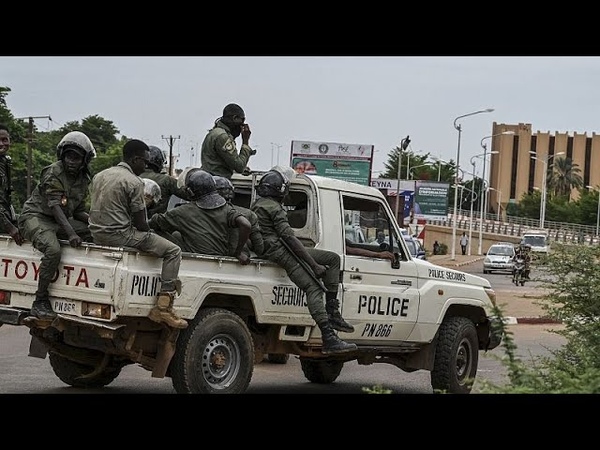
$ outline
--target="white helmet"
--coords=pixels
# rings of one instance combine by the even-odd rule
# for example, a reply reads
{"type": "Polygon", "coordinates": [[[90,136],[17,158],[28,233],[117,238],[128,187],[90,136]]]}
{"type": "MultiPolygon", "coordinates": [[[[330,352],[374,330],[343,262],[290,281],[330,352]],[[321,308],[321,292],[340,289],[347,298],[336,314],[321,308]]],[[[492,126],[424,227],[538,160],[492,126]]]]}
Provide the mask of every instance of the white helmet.
{"type": "Polygon", "coordinates": [[[57,157],[60,161],[64,155],[65,150],[71,149],[77,151],[84,159],[84,164],[87,166],[96,155],[95,149],[89,138],[83,133],[79,131],[73,131],[66,134],[60,141],[57,146],[57,157]]]}

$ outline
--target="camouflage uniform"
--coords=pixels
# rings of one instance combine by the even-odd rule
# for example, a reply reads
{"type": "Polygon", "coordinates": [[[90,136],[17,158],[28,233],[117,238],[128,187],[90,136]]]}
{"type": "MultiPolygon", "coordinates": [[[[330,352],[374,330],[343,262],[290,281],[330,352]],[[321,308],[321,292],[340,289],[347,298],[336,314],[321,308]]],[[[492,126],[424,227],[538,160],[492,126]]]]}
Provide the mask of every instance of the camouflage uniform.
{"type": "Polygon", "coordinates": [[[163,258],[161,277],[161,290],[174,290],[181,262],[181,248],[172,242],[150,231],[139,231],[132,224],[131,213],[145,209],[144,194],[144,182],[134,174],[130,166],[126,162],[121,162],[115,166],[106,169],[95,175],[92,181],[89,227],[94,238],[94,242],[102,245],[119,246],[129,246],[154,255],[163,258]]]}
{"type": "MultiPolygon", "coordinates": [[[[287,214],[282,205],[273,198],[258,198],[251,210],[257,215],[264,242],[264,258],[275,262],[285,269],[291,281],[306,293],[309,312],[317,324],[328,322],[328,316],[323,299],[323,292],[320,286],[298,261],[297,257],[290,253],[280,241],[280,236],[295,234],[288,222],[287,214]]],[[[322,281],[329,292],[337,292],[339,286],[340,258],[338,254],[330,251],[312,248],[306,248],[308,252],[318,264],[329,267],[322,281]]]]}
{"type": "Polygon", "coordinates": [[[59,205],[76,234],[84,241],[92,242],[92,238],[86,223],[73,218],[80,213],[85,213],[85,202],[90,181],[89,173],[85,170],[81,170],[76,178],[68,177],[62,159],[42,169],[40,181],[24,205],[18,220],[18,226],[24,238],[30,241],[34,247],[43,253],[39,270],[38,293],[46,293],[59,265],[61,257],[61,246],[58,239],[68,240],[68,235],[54,218],[52,211],[53,206],[59,205]]]}
{"type": "Polygon", "coordinates": [[[184,200],[190,200],[189,196],[185,190],[185,188],[178,187],[177,179],[165,173],[158,173],[148,167],[139,177],[150,179],[156,182],[159,186],[161,190],[161,200],[156,204],[148,208],[148,218],[152,217],[153,214],[158,213],[163,213],[167,211],[169,201],[172,195],[174,195],[184,200]]]}
{"type": "Polygon", "coordinates": [[[251,156],[257,152],[246,144],[242,144],[239,154],[237,150],[235,140],[229,129],[221,120],[217,120],[214,127],[209,131],[204,140],[201,149],[201,169],[207,171],[212,175],[216,175],[231,179],[233,172],[243,173],[251,156]]]}
{"type": "Polygon", "coordinates": [[[11,158],[7,155],[2,155],[0,158],[0,232],[8,232],[8,228],[7,225],[9,222],[16,226],[17,224],[17,219],[12,208],[11,197],[11,158]]]}
{"type": "Polygon", "coordinates": [[[236,218],[243,215],[227,203],[217,208],[211,209],[202,209],[195,201],[191,201],[168,211],[151,217],[149,224],[155,230],[174,242],[179,242],[184,251],[213,255],[234,256],[233,252],[237,246],[237,239],[231,252],[229,252],[229,229],[237,229],[236,218]],[[181,241],[177,235],[173,236],[176,231],[180,233],[181,241]]]}

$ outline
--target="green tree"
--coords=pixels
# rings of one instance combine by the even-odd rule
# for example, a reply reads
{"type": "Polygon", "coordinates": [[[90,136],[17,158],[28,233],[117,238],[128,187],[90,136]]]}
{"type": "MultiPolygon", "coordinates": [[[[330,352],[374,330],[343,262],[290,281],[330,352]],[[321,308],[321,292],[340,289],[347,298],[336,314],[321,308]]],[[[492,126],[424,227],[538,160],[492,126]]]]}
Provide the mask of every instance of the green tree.
{"type": "MultiPolygon", "coordinates": [[[[511,333],[507,331],[504,325],[505,337],[502,344],[505,350],[505,355],[502,359],[508,370],[509,383],[503,386],[491,383],[484,383],[483,392],[494,393],[588,394],[600,392],[600,304],[600,246],[564,244],[554,243],[552,252],[544,257],[540,270],[542,275],[538,279],[547,293],[540,302],[549,317],[561,322],[564,328],[553,331],[566,339],[564,347],[550,351],[550,356],[534,357],[533,362],[527,364],[517,357],[511,333]]],[[[500,317],[502,311],[495,311],[500,317]]]]}
{"type": "Polygon", "coordinates": [[[580,189],[583,185],[583,180],[580,174],[581,170],[579,168],[577,163],[573,163],[571,158],[556,157],[549,172],[548,185],[549,190],[556,196],[566,196],[570,199],[571,191],[573,188],[580,189]]]}

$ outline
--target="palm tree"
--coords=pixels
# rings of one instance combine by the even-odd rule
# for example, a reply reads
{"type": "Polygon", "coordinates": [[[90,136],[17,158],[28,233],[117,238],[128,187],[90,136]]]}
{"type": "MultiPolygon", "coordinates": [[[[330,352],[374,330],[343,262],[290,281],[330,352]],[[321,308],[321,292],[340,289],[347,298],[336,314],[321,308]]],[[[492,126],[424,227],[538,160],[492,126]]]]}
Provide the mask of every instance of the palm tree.
{"type": "Polygon", "coordinates": [[[548,186],[555,196],[566,196],[570,201],[570,195],[573,188],[579,188],[583,187],[583,180],[580,174],[581,170],[579,168],[578,164],[574,163],[571,158],[555,158],[552,168],[549,174],[548,186]]]}

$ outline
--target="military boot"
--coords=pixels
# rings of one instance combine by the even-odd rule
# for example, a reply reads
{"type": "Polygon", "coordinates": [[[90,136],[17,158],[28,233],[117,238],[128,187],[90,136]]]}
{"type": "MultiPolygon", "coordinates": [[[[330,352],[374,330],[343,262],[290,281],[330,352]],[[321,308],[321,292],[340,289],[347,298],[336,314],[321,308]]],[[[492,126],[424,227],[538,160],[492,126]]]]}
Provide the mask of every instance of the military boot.
{"type": "Polygon", "coordinates": [[[156,306],[152,308],[149,314],[149,318],[153,321],[160,323],[165,323],[173,328],[184,329],[188,327],[188,321],[177,316],[173,310],[173,304],[176,291],[162,291],[159,292],[156,306]]]}
{"type": "Polygon", "coordinates": [[[30,314],[42,320],[52,320],[57,317],[57,315],[52,308],[51,304],[49,300],[48,294],[40,294],[36,293],[36,296],[31,308],[30,314]]]}
{"type": "Polygon", "coordinates": [[[322,351],[323,354],[330,354],[345,353],[354,351],[358,349],[357,345],[352,343],[348,343],[340,339],[335,333],[332,327],[329,323],[323,323],[318,325],[321,331],[323,344],[322,351]]]}
{"type": "Polygon", "coordinates": [[[354,327],[343,319],[339,310],[339,300],[336,298],[332,298],[330,299],[326,299],[326,303],[325,305],[328,316],[329,322],[332,328],[339,331],[351,333],[354,332],[354,327]]]}

